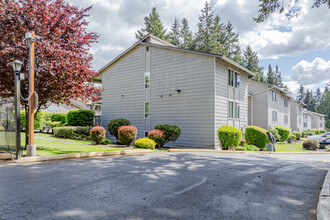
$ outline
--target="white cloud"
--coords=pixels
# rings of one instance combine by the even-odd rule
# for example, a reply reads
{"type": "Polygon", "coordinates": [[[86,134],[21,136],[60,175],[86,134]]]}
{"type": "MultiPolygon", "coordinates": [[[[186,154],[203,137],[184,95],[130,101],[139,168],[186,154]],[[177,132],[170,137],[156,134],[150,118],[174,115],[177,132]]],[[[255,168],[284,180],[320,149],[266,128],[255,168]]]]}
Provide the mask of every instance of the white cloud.
{"type": "Polygon", "coordinates": [[[321,58],[317,58],[312,61],[313,62],[308,62],[304,60],[301,61],[295,65],[292,69],[293,74],[291,78],[301,84],[306,85],[306,86],[316,84],[325,83],[330,80],[330,60],[326,61],[321,58]]]}

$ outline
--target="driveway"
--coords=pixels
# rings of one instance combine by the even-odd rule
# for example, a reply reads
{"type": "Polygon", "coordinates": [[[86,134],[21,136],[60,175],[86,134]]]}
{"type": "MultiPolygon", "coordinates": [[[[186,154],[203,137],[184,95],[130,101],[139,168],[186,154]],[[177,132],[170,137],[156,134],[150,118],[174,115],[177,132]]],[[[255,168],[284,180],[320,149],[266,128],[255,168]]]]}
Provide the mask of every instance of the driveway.
{"type": "Polygon", "coordinates": [[[281,155],[281,156],[208,153],[173,153],[162,152],[144,155],[58,161],[41,163],[0,165],[0,219],[264,219],[314,219],[319,192],[325,175],[330,166],[326,160],[319,160],[281,155]]]}

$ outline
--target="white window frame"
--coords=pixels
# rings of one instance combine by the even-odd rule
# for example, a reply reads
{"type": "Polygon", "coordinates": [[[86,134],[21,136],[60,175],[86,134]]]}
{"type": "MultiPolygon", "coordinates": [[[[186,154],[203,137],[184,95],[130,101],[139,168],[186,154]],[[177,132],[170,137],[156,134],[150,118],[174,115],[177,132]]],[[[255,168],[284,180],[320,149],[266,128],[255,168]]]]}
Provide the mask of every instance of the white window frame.
{"type": "Polygon", "coordinates": [[[149,119],[150,117],[150,102],[145,102],[144,103],[144,117],[145,119],[149,119]],[[149,111],[147,114],[146,109],[146,105],[148,103],[149,107],[149,111]]]}
{"type": "Polygon", "coordinates": [[[277,101],[277,92],[273,90],[272,91],[272,101],[278,102],[277,101]]]}
{"type": "Polygon", "coordinates": [[[228,117],[229,119],[233,119],[235,116],[235,108],[234,110],[235,106],[233,101],[228,101],[228,117]]]}
{"type": "Polygon", "coordinates": [[[288,115],[284,115],[284,123],[287,124],[289,123],[289,119],[288,115]]]}
{"type": "Polygon", "coordinates": [[[277,111],[273,111],[272,116],[273,121],[276,122],[277,122],[277,118],[278,120],[277,115],[277,111]]]}
{"type": "Polygon", "coordinates": [[[235,102],[235,118],[238,119],[240,118],[240,104],[237,102],[235,102]]]}
{"type": "Polygon", "coordinates": [[[288,107],[288,99],[286,98],[284,98],[284,107],[288,107]]]}
{"type": "Polygon", "coordinates": [[[236,71],[235,71],[232,69],[228,68],[228,85],[235,88],[239,89],[240,87],[240,73],[236,71]]]}
{"type": "Polygon", "coordinates": [[[302,124],[302,120],[299,116],[298,121],[299,119],[299,124],[300,126],[302,124]]]}
{"type": "Polygon", "coordinates": [[[149,89],[150,87],[150,72],[145,72],[144,77],[144,85],[145,89],[149,89]],[[146,81],[146,77],[148,76],[149,78],[149,82],[146,81]]]}

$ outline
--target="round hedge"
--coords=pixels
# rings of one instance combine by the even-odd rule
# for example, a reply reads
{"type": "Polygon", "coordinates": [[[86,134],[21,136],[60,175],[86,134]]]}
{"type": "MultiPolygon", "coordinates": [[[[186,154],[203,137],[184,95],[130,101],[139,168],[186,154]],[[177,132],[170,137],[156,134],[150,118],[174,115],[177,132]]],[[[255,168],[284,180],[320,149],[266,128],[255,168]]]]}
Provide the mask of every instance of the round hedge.
{"type": "Polygon", "coordinates": [[[90,131],[90,136],[91,140],[92,140],[97,144],[103,143],[102,142],[105,137],[106,130],[102,127],[100,126],[97,126],[93,127],[90,131]]]}
{"type": "Polygon", "coordinates": [[[222,149],[227,149],[234,146],[239,146],[242,135],[242,131],[234,127],[227,125],[222,125],[218,130],[218,136],[220,143],[220,147],[221,145],[222,149]]]}
{"type": "Polygon", "coordinates": [[[142,138],[138,139],[135,143],[135,146],[139,148],[149,149],[154,150],[156,145],[156,142],[153,140],[149,138],[142,138]]]}
{"type": "Polygon", "coordinates": [[[115,136],[118,141],[118,130],[121,126],[130,125],[130,121],[127,120],[122,118],[117,118],[119,119],[114,119],[109,122],[108,125],[108,130],[110,134],[110,135],[115,136]]]}
{"type": "Polygon", "coordinates": [[[288,139],[290,135],[290,128],[283,126],[275,126],[275,128],[278,132],[281,137],[280,141],[284,141],[288,139]]]}
{"type": "Polygon", "coordinates": [[[68,126],[92,126],[94,122],[94,111],[90,110],[76,109],[72,110],[70,110],[67,114],[67,120],[68,126]]]}
{"type": "Polygon", "coordinates": [[[266,145],[266,144],[270,143],[268,136],[265,129],[262,128],[257,126],[247,126],[245,130],[245,138],[248,145],[252,145],[256,146],[260,149],[262,150],[265,149],[266,145]]]}
{"type": "Polygon", "coordinates": [[[181,129],[177,126],[176,125],[162,124],[164,125],[159,125],[155,126],[155,129],[158,129],[164,132],[165,134],[165,140],[164,144],[169,143],[167,142],[172,141],[174,142],[180,137],[181,133],[181,129]]]}
{"type": "Polygon", "coordinates": [[[302,137],[302,132],[294,131],[293,130],[292,134],[295,135],[295,139],[298,140],[300,140],[302,137]]]}
{"type": "Polygon", "coordinates": [[[148,133],[148,137],[154,141],[156,142],[157,147],[162,147],[164,145],[165,141],[165,132],[161,130],[157,129],[155,129],[153,130],[148,133]]]}
{"type": "Polygon", "coordinates": [[[127,125],[128,126],[123,126],[118,129],[118,138],[119,142],[120,142],[128,146],[130,146],[132,142],[136,139],[137,135],[137,128],[135,126],[127,125]]]}

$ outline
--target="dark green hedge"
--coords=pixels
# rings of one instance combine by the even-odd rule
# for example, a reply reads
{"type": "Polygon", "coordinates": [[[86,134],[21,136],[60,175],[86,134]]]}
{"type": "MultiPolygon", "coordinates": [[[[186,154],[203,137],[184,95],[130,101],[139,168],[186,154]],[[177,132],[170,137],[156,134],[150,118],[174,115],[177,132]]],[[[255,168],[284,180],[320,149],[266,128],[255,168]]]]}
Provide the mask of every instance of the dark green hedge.
{"type": "Polygon", "coordinates": [[[118,130],[121,126],[130,125],[130,121],[127,120],[122,118],[117,118],[119,119],[112,119],[108,124],[108,130],[110,134],[110,135],[115,136],[118,141],[118,130]]]}
{"type": "Polygon", "coordinates": [[[67,114],[67,122],[68,126],[92,126],[94,121],[94,112],[91,110],[81,110],[76,109],[74,110],[70,110],[67,114]]]}
{"type": "Polygon", "coordinates": [[[218,136],[220,143],[220,147],[221,145],[222,149],[227,149],[231,147],[235,147],[238,146],[242,137],[242,132],[241,130],[231,126],[227,125],[222,125],[218,130],[218,136]]]}
{"type": "Polygon", "coordinates": [[[260,127],[254,126],[247,126],[245,130],[245,138],[248,145],[252,145],[256,146],[260,149],[262,150],[266,148],[266,144],[270,143],[269,139],[266,132],[267,132],[266,130],[260,127]]]}
{"type": "Polygon", "coordinates": [[[180,137],[181,133],[181,129],[178,126],[174,125],[165,124],[163,125],[159,125],[155,126],[155,129],[158,129],[164,132],[165,134],[165,140],[164,145],[170,141],[176,142],[175,141],[180,137]]]}

